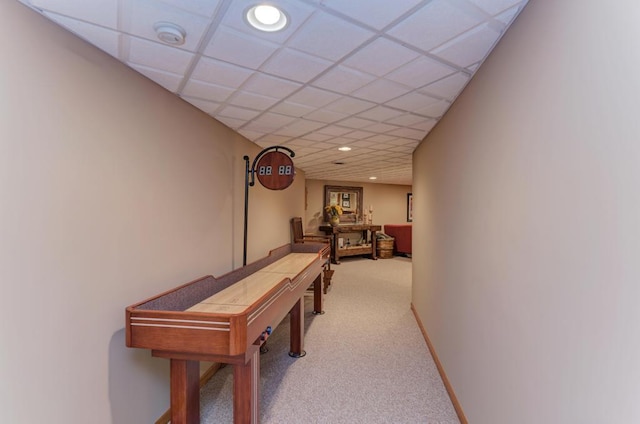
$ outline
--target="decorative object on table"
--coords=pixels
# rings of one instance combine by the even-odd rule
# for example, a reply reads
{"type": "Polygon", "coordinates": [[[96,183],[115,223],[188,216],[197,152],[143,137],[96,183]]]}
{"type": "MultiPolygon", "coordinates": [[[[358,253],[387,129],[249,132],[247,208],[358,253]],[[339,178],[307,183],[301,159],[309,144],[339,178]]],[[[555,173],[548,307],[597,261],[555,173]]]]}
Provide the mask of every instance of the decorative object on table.
{"type": "Polygon", "coordinates": [[[371,204],[369,207],[369,212],[368,216],[369,222],[367,223],[372,224],[373,224],[373,207],[371,204]]]}
{"type": "Polygon", "coordinates": [[[377,256],[382,259],[387,259],[393,257],[394,243],[394,238],[387,235],[383,233],[377,233],[377,256]]]}
{"type": "MultiPolygon", "coordinates": [[[[343,212],[340,217],[340,224],[363,223],[363,212],[366,208],[363,205],[363,188],[359,187],[339,186],[325,185],[324,201],[323,202],[324,205],[336,205],[341,207],[343,212]]],[[[329,221],[328,215],[325,211],[325,222],[329,221]]]]}
{"type": "Polygon", "coordinates": [[[341,206],[337,205],[327,205],[325,208],[325,213],[329,215],[327,216],[329,217],[328,221],[330,225],[335,227],[335,226],[339,225],[340,221],[340,215],[344,214],[343,213],[343,210],[341,206]]]}

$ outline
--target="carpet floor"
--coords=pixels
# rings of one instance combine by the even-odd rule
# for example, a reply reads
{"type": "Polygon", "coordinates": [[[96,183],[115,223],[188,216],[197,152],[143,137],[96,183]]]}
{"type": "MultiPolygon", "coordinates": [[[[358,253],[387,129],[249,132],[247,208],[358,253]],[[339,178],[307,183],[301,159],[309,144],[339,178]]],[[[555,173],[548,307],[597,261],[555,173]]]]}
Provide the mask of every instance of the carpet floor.
{"type": "MultiPolygon", "coordinates": [[[[342,259],[341,264],[332,266],[335,271],[331,289],[325,297],[324,315],[312,315],[312,297],[305,298],[305,338],[304,345],[307,355],[297,359],[289,357],[289,323],[287,318],[276,328],[267,343],[269,351],[261,356],[261,380],[260,421],[264,424],[294,424],[301,423],[334,424],[377,423],[458,424],[458,419],[410,307],[411,297],[411,258],[397,257],[375,261],[357,257],[342,259]]],[[[201,389],[201,423],[232,423],[232,366],[225,366],[201,389]]]]}

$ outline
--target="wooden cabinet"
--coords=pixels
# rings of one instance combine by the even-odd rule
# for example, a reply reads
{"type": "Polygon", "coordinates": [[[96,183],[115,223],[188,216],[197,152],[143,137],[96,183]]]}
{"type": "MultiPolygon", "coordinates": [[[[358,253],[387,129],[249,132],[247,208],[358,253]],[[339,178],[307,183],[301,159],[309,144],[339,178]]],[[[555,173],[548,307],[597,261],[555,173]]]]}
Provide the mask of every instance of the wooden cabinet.
{"type": "Polygon", "coordinates": [[[350,224],[342,225],[335,226],[325,225],[319,227],[319,230],[332,237],[332,263],[340,264],[340,257],[359,255],[371,255],[372,259],[376,260],[376,233],[381,230],[381,225],[363,224],[350,224]],[[339,248],[338,241],[341,233],[361,233],[361,240],[364,240],[368,243],[359,245],[353,244],[339,248]]]}

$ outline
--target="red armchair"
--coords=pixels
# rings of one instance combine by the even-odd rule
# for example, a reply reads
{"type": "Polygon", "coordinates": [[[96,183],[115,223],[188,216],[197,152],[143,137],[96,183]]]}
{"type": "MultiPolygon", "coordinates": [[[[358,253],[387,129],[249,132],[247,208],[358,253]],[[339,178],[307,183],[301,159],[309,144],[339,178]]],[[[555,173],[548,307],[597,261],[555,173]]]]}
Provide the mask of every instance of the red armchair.
{"type": "Polygon", "coordinates": [[[384,233],[394,238],[394,251],[397,253],[405,254],[410,256],[412,252],[412,224],[388,224],[384,226],[384,233]]]}

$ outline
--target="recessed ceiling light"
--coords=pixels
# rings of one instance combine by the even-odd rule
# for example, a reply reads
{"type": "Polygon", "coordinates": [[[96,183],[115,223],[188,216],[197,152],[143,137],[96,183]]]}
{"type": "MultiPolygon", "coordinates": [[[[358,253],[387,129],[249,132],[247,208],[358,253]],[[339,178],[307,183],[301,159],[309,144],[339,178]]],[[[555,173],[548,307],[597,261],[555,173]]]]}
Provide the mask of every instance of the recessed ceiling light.
{"type": "Polygon", "coordinates": [[[375,180],[378,178],[374,176],[372,176],[368,178],[370,179],[368,180],[375,180]]]}
{"type": "Polygon", "coordinates": [[[167,22],[159,22],[154,25],[155,32],[158,38],[162,41],[168,44],[175,45],[180,45],[184,44],[185,40],[186,34],[185,30],[179,26],[175,24],[167,22]]]}
{"type": "Polygon", "coordinates": [[[342,146],[344,147],[339,147],[338,150],[341,151],[351,151],[352,149],[353,148],[346,146],[342,146]]]}
{"type": "Polygon", "coordinates": [[[259,4],[248,9],[245,15],[247,22],[253,27],[261,31],[272,32],[281,30],[287,26],[288,19],[286,14],[275,6],[264,4],[259,4]]]}
{"type": "Polygon", "coordinates": [[[338,165],[343,165],[346,163],[339,161],[334,161],[333,164],[338,165]]]}

